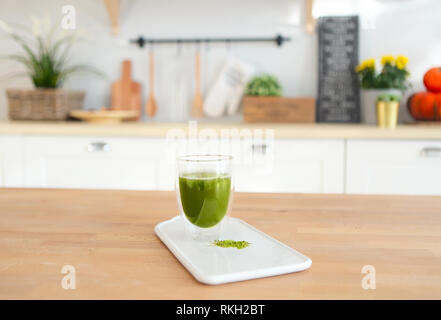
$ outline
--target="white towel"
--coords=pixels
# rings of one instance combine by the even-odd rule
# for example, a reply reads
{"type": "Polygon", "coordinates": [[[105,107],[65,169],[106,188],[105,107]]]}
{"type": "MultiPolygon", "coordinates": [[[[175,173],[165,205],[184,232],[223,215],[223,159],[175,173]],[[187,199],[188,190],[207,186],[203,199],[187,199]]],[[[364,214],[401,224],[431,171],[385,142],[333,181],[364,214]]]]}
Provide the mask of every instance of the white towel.
{"type": "Polygon", "coordinates": [[[217,78],[214,84],[210,89],[205,99],[203,107],[204,114],[210,117],[221,117],[227,108],[227,115],[234,115],[237,111],[246,85],[254,72],[254,67],[234,57],[229,57],[217,78]]]}

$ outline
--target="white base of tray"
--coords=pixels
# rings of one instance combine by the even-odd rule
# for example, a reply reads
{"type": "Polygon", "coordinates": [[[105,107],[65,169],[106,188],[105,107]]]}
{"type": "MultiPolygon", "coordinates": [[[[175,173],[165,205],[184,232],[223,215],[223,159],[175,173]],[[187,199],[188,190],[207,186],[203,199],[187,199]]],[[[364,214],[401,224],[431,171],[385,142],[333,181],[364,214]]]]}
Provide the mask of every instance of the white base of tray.
{"type": "Polygon", "coordinates": [[[259,278],[301,271],[309,268],[312,262],[309,258],[258,230],[238,218],[226,218],[222,239],[243,240],[250,242],[251,246],[239,250],[235,248],[222,248],[211,245],[207,242],[201,242],[191,239],[184,230],[184,221],[178,216],[158,224],[155,228],[155,233],[193,276],[200,282],[212,285],[259,278]]]}

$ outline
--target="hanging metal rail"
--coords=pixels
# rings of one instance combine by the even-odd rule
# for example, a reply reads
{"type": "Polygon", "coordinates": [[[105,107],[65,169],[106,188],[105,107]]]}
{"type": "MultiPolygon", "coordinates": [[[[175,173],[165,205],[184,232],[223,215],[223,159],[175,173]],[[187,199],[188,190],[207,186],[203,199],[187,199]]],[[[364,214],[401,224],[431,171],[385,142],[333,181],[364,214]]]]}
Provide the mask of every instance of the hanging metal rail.
{"type": "Polygon", "coordinates": [[[234,43],[243,42],[241,43],[250,42],[274,42],[278,46],[282,46],[284,42],[292,40],[291,38],[282,36],[280,34],[275,37],[254,37],[232,38],[187,38],[167,39],[165,38],[161,39],[145,38],[141,36],[136,39],[131,39],[129,43],[137,44],[142,49],[146,44],[170,44],[174,43],[178,44],[191,43],[234,43]]]}

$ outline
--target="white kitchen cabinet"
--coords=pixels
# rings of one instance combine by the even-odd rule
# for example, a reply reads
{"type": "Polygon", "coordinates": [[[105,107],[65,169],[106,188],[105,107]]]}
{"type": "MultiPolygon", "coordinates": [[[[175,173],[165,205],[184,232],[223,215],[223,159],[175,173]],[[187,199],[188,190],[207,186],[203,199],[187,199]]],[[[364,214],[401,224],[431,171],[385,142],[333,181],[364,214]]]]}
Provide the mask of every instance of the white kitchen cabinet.
{"type": "Polygon", "coordinates": [[[377,194],[404,194],[427,195],[441,195],[441,141],[399,141],[369,140],[348,140],[347,145],[346,193],[377,194]]]}
{"type": "Polygon", "coordinates": [[[101,137],[51,137],[32,136],[23,138],[24,148],[24,183],[26,187],[73,188],[98,189],[144,189],[151,190],[158,189],[160,177],[160,164],[163,159],[163,139],[131,138],[101,137]]]}
{"type": "Polygon", "coordinates": [[[0,187],[31,187],[109,189],[173,190],[175,178],[175,159],[178,154],[199,153],[214,153],[231,154],[234,158],[234,178],[237,191],[251,192],[350,193],[385,194],[426,194],[441,195],[441,141],[431,140],[367,140],[281,139],[239,139],[235,138],[219,141],[199,141],[192,146],[191,142],[180,149],[164,138],[56,136],[16,135],[1,135],[0,140],[0,187]]]}
{"type": "Polygon", "coordinates": [[[175,178],[175,157],[180,154],[191,153],[220,153],[234,155],[234,175],[236,190],[248,192],[292,192],[315,193],[342,193],[344,189],[344,140],[247,140],[233,139],[229,141],[200,141],[193,146],[187,145],[183,148],[177,148],[164,139],[92,137],[48,137],[30,136],[23,138],[24,158],[24,186],[31,187],[109,189],[173,190],[175,178]]]}
{"type": "Polygon", "coordinates": [[[342,193],[344,189],[344,140],[308,140],[286,139],[277,139],[271,143],[267,142],[259,143],[252,143],[249,147],[245,146],[246,152],[253,154],[253,159],[249,164],[245,163],[237,166],[235,173],[237,190],[250,192],[313,193],[342,193]]]}
{"type": "Polygon", "coordinates": [[[342,193],[344,189],[344,140],[310,140],[253,138],[247,139],[232,138],[220,140],[216,139],[184,141],[178,146],[169,141],[165,148],[169,154],[161,167],[161,190],[170,190],[174,189],[174,163],[170,164],[170,158],[172,162],[178,154],[228,154],[233,156],[235,190],[246,192],[282,192],[287,193],[291,192],[314,193],[342,193]]]}
{"type": "Polygon", "coordinates": [[[20,136],[10,135],[0,136],[0,187],[23,187],[23,161],[22,144],[22,140],[20,136]]]}

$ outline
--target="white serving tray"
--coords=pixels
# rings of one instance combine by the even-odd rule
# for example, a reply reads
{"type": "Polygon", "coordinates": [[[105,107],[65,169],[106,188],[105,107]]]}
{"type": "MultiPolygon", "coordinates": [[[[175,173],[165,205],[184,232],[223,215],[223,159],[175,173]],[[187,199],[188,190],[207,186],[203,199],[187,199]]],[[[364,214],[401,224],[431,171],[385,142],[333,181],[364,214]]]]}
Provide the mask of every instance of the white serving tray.
{"type": "Polygon", "coordinates": [[[272,276],[301,271],[307,269],[311,266],[311,259],[260,231],[241,220],[236,218],[227,218],[221,239],[242,240],[250,242],[251,246],[239,250],[235,248],[222,248],[210,245],[210,243],[192,240],[186,233],[184,229],[184,221],[178,216],[158,224],[155,228],[155,233],[193,276],[200,282],[212,285],[258,278],[272,276]]]}

